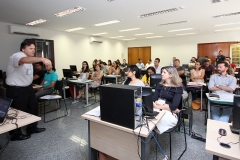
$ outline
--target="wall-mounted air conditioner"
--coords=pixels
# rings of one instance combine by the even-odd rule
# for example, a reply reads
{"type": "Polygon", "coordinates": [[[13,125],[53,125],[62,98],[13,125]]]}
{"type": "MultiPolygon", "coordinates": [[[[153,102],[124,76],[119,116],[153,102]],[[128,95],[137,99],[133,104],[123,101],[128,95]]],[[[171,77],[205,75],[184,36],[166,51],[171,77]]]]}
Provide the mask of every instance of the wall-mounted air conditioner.
{"type": "Polygon", "coordinates": [[[28,27],[22,26],[15,26],[9,25],[9,32],[12,34],[18,34],[32,36],[39,36],[39,30],[35,28],[28,27]]]}
{"type": "Polygon", "coordinates": [[[102,39],[99,37],[90,37],[89,41],[90,39],[90,43],[102,43],[102,39]]]}

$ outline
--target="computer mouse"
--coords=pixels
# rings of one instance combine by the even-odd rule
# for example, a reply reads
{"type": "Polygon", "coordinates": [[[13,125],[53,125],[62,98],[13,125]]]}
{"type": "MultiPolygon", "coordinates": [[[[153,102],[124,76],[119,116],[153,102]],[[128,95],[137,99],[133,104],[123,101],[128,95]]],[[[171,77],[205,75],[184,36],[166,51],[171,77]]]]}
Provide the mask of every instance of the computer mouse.
{"type": "Polygon", "coordinates": [[[224,143],[221,142],[220,145],[221,146],[225,148],[229,148],[228,149],[232,147],[228,144],[224,143]]]}
{"type": "Polygon", "coordinates": [[[219,129],[219,134],[222,136],[226,136],[227,134],[226,130],[224,129],[219,129]]]}

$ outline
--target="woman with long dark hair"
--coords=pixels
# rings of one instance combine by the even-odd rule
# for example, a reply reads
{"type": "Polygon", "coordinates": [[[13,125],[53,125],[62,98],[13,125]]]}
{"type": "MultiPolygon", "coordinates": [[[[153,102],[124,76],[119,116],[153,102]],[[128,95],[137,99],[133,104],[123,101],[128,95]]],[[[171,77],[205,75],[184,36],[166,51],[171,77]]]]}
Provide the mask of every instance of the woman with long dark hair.
{"type": "MultiPolygon", "coordinates": [[[[79,79],[82,81],[84,81],[88,79],[89,77],[89,73],[90,71],[89,66],[87,61],[83,61],[82,64],[82,66],[78,80],[79,79]]],[[[77,99],[79,99],[81,97],[85,90],[85,88],[82,88],[78,96],[77,95],[77,99]]]]}
{"type": "Polygon", "coordinates": [[[147,68],[146,72],[147,72],[142,78],[143,84],[144,82],[145,86],[149,86],[150,84],[150,74],[156,74],[156,71],[154,67],[151,66],[147,68]]]}
{"type": "Polygon", "coordinates": [[[109,67],[108,72],[109,75],[119,75],[120,73],[120,68],[117,61],[113,61],[112,65],[113,66],[109,67]]]}
{"type": "Polygon", "coordinates": [[[141,72],[137,66],[135,65],[131,65],[128,67],[128,71],[126,72],[127,78],[128,76],[127,80],[125,80],[123,84],[125,85],[140,86],[145,86],[143,82],[140,80],[141,76],[141,72]]]}

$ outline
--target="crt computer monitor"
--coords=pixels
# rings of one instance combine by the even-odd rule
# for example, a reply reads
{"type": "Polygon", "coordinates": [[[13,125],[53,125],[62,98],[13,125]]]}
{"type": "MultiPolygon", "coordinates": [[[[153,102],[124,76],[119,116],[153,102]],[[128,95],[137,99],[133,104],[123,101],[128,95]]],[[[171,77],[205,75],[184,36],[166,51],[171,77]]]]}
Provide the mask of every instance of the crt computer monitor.
{"type": "Polygon", "coordinates": [[[232,114],[233,122],[232,120],[232,125],[230,125],[230,128],[233,133],[239,134],[240,126],[240,115],[239,117],[240,113],[240,95],[234,95],[233,107],[232,114]]]}
{"type": "Polygon", "coordinates": [[[70,69],[63,69],[63,76],[67,78],[65,79],[72,78],[72,70],[70,69]]]}
{"type": "Polygon", "coordinates": [[[156,87],[159,82],[160,84],[160,82],[162,79],[162,75],[160,74],[150,74],[150,87],[155,88],[156,87]]]}
{"type": "Polygon", "coordinates": [[[70,69],[74,72],[78,70],[77,69],[76,65],[70,65],[70,69]]]}
{"type": "Polygon", "coordinates": [[[157,112],[153,111],[153,107],[152,92],[152,88],[150,87],[142,87],[142,101],[143,109],[142,111],[144,116],[155,116],[160,112],[157,112]]]}

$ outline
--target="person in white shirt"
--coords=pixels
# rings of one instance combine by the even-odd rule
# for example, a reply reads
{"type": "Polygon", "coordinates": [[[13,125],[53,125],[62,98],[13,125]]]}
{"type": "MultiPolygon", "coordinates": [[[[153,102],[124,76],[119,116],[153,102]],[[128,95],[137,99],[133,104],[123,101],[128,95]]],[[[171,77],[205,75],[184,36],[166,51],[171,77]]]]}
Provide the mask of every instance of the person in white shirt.
{"type": "Polygon", "coordinates": [[[149,59],[145,66],[145,70],[146,69],[151,66],[154,66],[154,64],[153,64],[151,59],[149,59]]]}
{"type": "Polygon", "coordinates": [[[173,61],[171,63],[170,61],[170,66],[174,66],[174,62],[176,59],[176,57],[173,57],[173,61]]]}
{"type": "Polygon", "coordinates": [[[139,59],[139,61],[136,65],[139,69],[143,69],[144,68],[144,64],[142,63],[142,59],[139,59]]]}
{"type": "MultiPolygon", "coordinates": [[[[9,61],[6,72],[7,76],[6,81],[6,97],[13,99],[11,107],[22,111],[27,112],[31,115],[38,116],[38,108],[37,101],[34,90],[32,86],[33,74],[33,67],[32,63],[41,62],[47,66],[53,65],[49,59],[38,57],[34,57],[35,53],[35,43],[27,40],[22,42],[20,48],[20,52],[18,52],[9,57],[9,61]]],[[[11,141],[24,140],[30,138],[32,133],[39,133],[45,131],[45,128],[37,128],[37,122],[28,125],[26,129],[27,135],[23,134],[20,127],[9,132],[11,136],[11,141]]]]}
{"type": "Polygon", "coordinates": [[[159,58],[155,58],[154,63],[154,67],[156,71],[156,74],[161,74],[161,68],[163,67],[159,66],[160,60],[159,58]]]}

